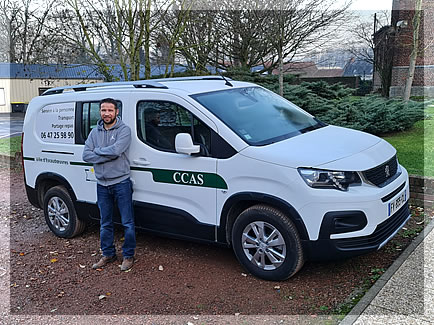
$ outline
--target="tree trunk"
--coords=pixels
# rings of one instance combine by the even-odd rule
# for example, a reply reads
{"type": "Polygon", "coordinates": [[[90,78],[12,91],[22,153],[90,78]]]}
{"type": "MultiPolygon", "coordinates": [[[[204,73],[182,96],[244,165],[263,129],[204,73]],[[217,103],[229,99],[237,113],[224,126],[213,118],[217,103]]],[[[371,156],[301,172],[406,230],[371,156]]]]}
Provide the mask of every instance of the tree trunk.
{"type": "Polygon", "coordinates": [[[285,30],[283,14],[283,10],[279,10],[279,37],[278,46],[279,66],[279,93],[283,98],[283,73],[284,75],[283,66],[283,59],[284,61],[283,55],[284,47],[285,35],[284,37],[285,30]]]}
{"type": "Polygon", "coordinates": [[[403,97],[404,101],[408,101],[410,98],[411,90],[414,77],[416,62],[418,54],[419,46],[419,31],[421,19],[421,14],[422,0],[416,0],[415,11],[413,22],[413,48],[410,57],[408,76],[405,84],[404,93],[403,97]]]}
{"type": "Polygon", "coordinates": [[[283,57],[281,53],[279,53],[279,93],[283,98],[283,57]]]}
{"type": "Polygon", "coordinates": [[[151,69],[150,52],[150,48],[151,20],[151,9],[152,1],[148,0],[146,6],[145,27],[145,38],[144,42],[145,62],[145,79],[150,79],[151,77],[151,69]]]}

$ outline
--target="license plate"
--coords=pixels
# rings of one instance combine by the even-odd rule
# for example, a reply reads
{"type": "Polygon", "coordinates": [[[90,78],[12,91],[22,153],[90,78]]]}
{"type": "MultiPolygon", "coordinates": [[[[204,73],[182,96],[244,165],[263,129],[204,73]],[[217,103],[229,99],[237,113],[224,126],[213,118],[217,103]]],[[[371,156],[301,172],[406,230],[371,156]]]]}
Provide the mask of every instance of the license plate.
{"type": "Polygon", "coordinates": [[[395,199],[388,203],[388,216],[390,216],[392,215],[397,211],[404,205],[408,198],[407,193],[407,189],[405,188],[395,199]]]}

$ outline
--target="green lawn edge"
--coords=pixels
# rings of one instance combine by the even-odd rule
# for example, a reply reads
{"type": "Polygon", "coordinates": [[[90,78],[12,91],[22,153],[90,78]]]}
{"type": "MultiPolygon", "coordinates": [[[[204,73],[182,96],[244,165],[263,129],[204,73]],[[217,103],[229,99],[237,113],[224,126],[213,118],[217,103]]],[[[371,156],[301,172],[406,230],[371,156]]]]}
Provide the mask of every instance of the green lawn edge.
{"type": "Polygon", "coordinates": [[[381,137],[395,147],[400,164],[404,166],[411,175],[434,177],[434,103],[427,106],[425,111],[426,115],[425,119],[417,122],[408,130],[391,135],[386,135],[381,137]]]}

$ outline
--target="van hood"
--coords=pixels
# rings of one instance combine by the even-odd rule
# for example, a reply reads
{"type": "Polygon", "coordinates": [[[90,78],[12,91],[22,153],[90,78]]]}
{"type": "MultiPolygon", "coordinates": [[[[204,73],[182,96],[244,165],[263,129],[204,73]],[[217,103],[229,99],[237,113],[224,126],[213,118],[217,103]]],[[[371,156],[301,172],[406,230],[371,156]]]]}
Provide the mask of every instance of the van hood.
{"type": "Polygon", "coordinates": [[[358,171],[370,169],[378,165],[391,158],[397,152],[392,146],[380,138],[363,132],[345,128],[333,126],[328,126],[306,133],[272,144],[264,146],[250,146],[241,151],[240,154],[255,159],[270,163],[294,168],[305,167],[346,171],[358,171]]]}

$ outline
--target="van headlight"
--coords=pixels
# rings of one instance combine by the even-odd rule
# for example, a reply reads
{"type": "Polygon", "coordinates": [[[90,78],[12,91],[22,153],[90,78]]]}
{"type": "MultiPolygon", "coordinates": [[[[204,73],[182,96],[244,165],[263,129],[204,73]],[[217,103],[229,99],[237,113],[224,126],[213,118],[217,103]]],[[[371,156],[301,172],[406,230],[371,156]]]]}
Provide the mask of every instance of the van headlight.
{"type": "Polygon", "coordinates": [[[298,168],[299,173],[306,183],[308,185],[313,188],[333,188],[338,189],[344,191],[348,190],[349,185],[361,185],[361,180],[359,176],[356,172],[346,171],[332,171],[316,169],[302,168],[298,168]]]}

